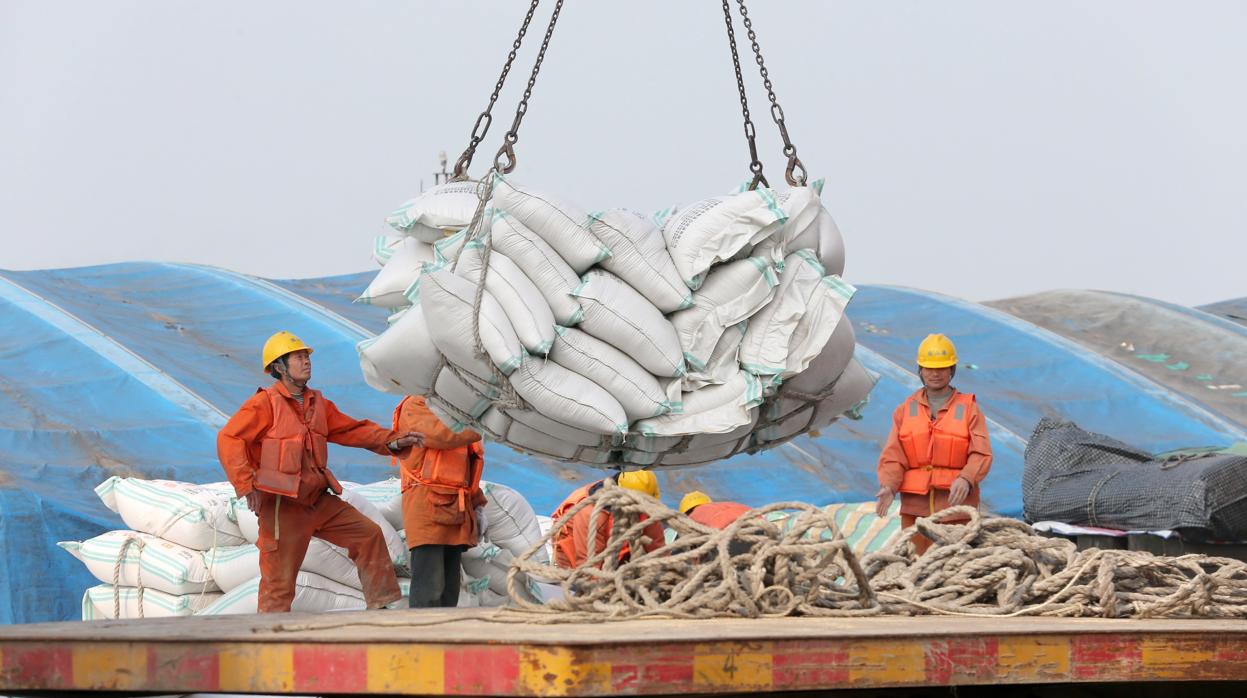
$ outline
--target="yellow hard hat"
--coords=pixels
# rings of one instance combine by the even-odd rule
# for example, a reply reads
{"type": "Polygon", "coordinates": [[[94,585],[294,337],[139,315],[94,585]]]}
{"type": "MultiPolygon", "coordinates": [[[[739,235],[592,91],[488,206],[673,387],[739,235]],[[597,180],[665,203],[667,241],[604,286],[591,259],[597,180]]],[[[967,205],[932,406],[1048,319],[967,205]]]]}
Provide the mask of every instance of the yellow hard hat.
{"type": "Polygon", "coordinates": [[[620,473],[617,480],[617,484],[622,487],[646,494],[657,499],[660,497],[660,490],[658,482],[654,474],[649,471],[640,470],[620,473]]]}
{"type": "Polygon", "coordinates": [[[682,514],[686,514],[694,508],[703,504],[709,503],[713,500],[703,492],[694,490],[688,493],[681,499],[677,510],[682,514]]]}
{"type": "Polygon", "coordinates": [[[917,362],[920,367],[929,368],[943,368],[956,366],[958,360],[955,346],[949,338],[942,334],[930,334],[923,340],[918,349],[917,362]]]}
{"type": "Polygon", "coordinates": [[[263,359],[263,370],[267,371],[271,364],[285,355],[296,351],[305,350],[310,354],[314,350],[293,333],[286,331],[280,331],[273,335],[265,342],[262,353],[263,359]]]}

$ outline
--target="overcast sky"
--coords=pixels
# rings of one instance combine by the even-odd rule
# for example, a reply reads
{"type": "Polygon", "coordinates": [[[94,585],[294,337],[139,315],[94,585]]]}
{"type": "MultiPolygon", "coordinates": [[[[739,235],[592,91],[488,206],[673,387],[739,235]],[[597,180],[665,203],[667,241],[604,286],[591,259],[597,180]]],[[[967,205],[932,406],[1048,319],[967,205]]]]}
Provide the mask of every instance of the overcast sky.
{"type": "MultiPolygon", "coordinates": [[[[982,301],[1061,287],[1127,291],[1193,305],[1247,294],[1247,2],[758,1],[752,13],[795,142],[811,174],[828,179],[824,199],[847,239],[849,281],[907,285],[982,301]]],[[[441,149],[456,157],[488,95],[527,2],[240,2],[0,0],[0,268],[27,269],[150,259],[199,262],[272,277],[317,276],[368,269],[371,238],[384,232],[383,215],[430,183],[441,149]]],[[[747,158],[720,6],[711,0],[570,0],[566,4],[520,136],[517,180],[594,209],[620,206],[648,210],[722,193],[748,177],[747,158]]],[[[553,0],[544,1],[474,173],[483,168],[507,127],[553,0]]],[[[772,183],[782,181],[783,161],[756,70],[745,64],[762,150],[772,183]]]]}

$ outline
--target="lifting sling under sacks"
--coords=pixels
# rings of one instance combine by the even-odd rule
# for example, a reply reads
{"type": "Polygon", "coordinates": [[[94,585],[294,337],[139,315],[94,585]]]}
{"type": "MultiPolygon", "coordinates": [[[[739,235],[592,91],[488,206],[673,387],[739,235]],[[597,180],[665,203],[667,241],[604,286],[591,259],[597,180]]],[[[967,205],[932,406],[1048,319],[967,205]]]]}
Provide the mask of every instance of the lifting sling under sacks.
{"type": "Polygon", "coordinates": [[[906,468],[900,489],[902,493],[934,496],[935,489],[948,490],[967,463],[970,440],[969,418],[975,406],[975,395],[966,393],[955,393],[950,397],[946,408],[938,419],[932,420],[928,408],[920,403],[916,396],[911,396],[906,402],[898,436],[907,459],[906,468]]]}

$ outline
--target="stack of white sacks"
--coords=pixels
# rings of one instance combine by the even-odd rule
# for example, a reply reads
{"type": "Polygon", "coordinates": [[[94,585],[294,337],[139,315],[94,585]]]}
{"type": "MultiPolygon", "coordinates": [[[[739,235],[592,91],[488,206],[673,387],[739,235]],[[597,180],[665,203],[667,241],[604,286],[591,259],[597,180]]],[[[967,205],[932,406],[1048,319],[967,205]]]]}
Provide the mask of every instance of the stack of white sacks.
{"type": "Polygon", "coordinates": [[[480,201],[476,182],[456,182],[433,188],[400,208],[386,220],[401,234],[379,237],[373,255],[384,267],[358,300],[394,310],[387,331],[359,345],[363,374],[372,387],[394,393],[426,396],[432,410],[454,429],[471,428],[522,451],[557,459],[603,465],[665,466],[704,463],[772,446],[829,424],[844,413],[854,417],[877,379],[854,359],[854,333],[844,311],[855,289],[843,280],[844,246],[836,225],[820,201],[821,183],[777,193],[764,188],[717,197],[647,216],[621,209],[587,212],[496,176],[477,234],[467,230],[480,201]],[[473,309],[487,245],[489,256],[478,321],[480,338],[491,365],[479,359],[473,347],[473,309]],[[505,400],[504,379],[520,400],[505,400]]]}
{"type": "MultiPolygon", "coordinates": [[[[118,513],[130,530],[112,531],[83,542],[63,542],[58,545],[77,557],[101,583],[87,590],[82,599],[83,620],[123,618],[256,613],[259,586],[258,521],[242,499],[236,498],[229,482],[198,485],[164,480],[112,477],[95,489],[107,507],[118,513]]],[[[465,553],[460,606],[497,606],[506,603],[506,568],[512,558],[540,541],[544,524],[518,492],[498,483],[481,483],[487,497],[486,516],[489,525],[483,542],[465,553]]],[[[362,610],[365,606],[358,573],[344,549],[313,538],[299,575],[292,611],[362,610]]],[[[416,580],[409,579],[407,550],[403,534],[399,481],[395,478],[366,485],[344,482],[344,498],[382,528],[404,596],[416,580]]],[[[550,591],[531,581],[522,590],[538,600],[550,591]]],[[[394,606],[406,606],[405,598],[394,606]]]]}

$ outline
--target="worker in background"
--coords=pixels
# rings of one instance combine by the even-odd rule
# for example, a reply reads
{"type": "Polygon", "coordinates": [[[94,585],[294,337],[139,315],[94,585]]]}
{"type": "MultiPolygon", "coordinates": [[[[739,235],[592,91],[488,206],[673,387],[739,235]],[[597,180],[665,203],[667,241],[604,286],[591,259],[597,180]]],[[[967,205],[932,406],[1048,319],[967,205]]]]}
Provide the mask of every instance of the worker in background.
{"type": "Polygon", "coordinates": [[[681,513],[687,515],[694,521],[703,525],[722,530],[727,528],[752,508],[735,502],[715,502],[705,493],[696,490],[688,493],[681,499],[678,509],[681,513]]]}
{"type": "MultiPolygon", "coordinates": [[[[560,529],[553,541],[555,565],[566,568],[573,568],[581,565],[588,559],[590,523],[594,507],[586,506],[576,513],[575,517],[560,529]]],[[[611,479],[619,486],[659,499],[660,491],[656,477],[650,471],[629,471],[615,474],[611,479]]],[[[556,525],[575,505],[600,490],[608,480],[604,479],[576,489],[551,515],[556,525]]],[[[606,548],[613,526],[613,516],[607,513],[598,517],[597,530],[593,532],[595,554],[606,548]]],[[[664,531],[660,522],[654,521],[642,531],[650,540],[645,546],[646,552],[651,552],[661,547],[665,542],[664,531]]],[[[631,555],[626,545],[621,554],[621,562],[631,555]]]]}
{"type": "Polygon", "coordinates": [[[423,435],[423,443],[397,459],[401,469],[402,510],[412,576],[409,606],[414,608],[458,606],[461,580],[461,554],[467,549],[476,545],[483,535],[485,526],[484,506],[486,499],[480,487],[484,461],[481,437],[470,429],[454,433],[429,409],[423,397],[406,397],[395,410],[394,429],[399,432],[413,432],[423,435]]]}
{"type": "MultiPolygon", "coordinates": [[[[885,517],[898,491],[902,495],[900,509],[903,527],[910,527],[918,517],[928,516],[946,508],[963,504],[977,507],[980,499],[980,485],[990,469],[992,456],[987,424],[972,394],[959,392],[951,386],[958,360],[954,343],[943,334],[931,334],[921,342],[917,355],[918,370],[923,386],[894,411],[892,428],[878,463],[877,472],[881,488],[877,494],[877,514],[885,517]]],[[[925,553],[932,541],[916,532],[913,538],[917,554],[925,553]]],[[[966,519],[949,519],[953,523],[966,519]]]]}
{"type": "Polygon", "coordinates": [[[311,377],[311,348],[294,335],[283,331],[270,336],[263,349],[263,368],[276,380],[271,386],[257,390],[219,432],[217,442],[219,459],[237,494],[259,518],[260,581],[257,611],[264,613],[289,611],[295,595],[295,580],[313,535],[345,549],[357,567],[368,609],[380,608],[402,597],[381,528],[339,497],[343,488],[327,466],[327,442],[369,449],[383,455],[398,455],[420,442],[420,434],[392,432],[370,421],[353,419],[343,414],[318,391],[306,386],[311,377]]]}

